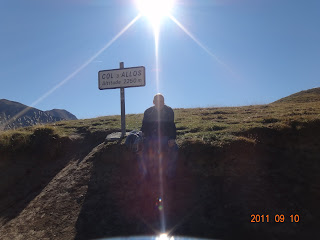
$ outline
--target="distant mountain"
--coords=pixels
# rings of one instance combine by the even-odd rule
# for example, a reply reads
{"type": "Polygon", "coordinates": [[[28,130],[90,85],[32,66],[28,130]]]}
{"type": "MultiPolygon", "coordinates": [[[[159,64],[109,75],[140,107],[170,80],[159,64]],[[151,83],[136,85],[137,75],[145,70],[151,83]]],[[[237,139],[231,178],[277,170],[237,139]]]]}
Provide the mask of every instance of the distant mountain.
{"type": "Polygon", "coordinates": [[[32,125],[48,123],[64,120],[71,120],[78,119],[74,115],[70,113],[65,110],[54,109],[50,111],[42,111],[33,107],[29,107],[21,103],[8,100],[4,99],[0,99],[0,130],[12,129],[20,127],[32,126],[32,125]]]}
{"type": "Polygon", "coordinates": [[[278,100],[273,103],[299,103],[316,102],[320,102],[320,88],[314,88],[309,90],[301,91],[299,92],[288,96],[278,100]]]}
{"type": "Polygon", "coordinates": [[[76,116],[67,111],[63,109],[52,109],[54,110],[44,111],[47,113],[53,116],[62,118],[68,120],[77,120],[76,116]]]}

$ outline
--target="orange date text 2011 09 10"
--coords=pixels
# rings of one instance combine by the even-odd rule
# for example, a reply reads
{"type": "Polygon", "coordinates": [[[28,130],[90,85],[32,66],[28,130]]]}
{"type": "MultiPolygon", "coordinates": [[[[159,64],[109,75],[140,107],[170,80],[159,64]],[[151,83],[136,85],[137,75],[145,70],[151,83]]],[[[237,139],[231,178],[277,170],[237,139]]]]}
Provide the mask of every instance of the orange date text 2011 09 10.
{"type": "Polygon", "coordinates": [[[293,214],[289,216],[289,219],[284,216],[286,215],[282,214],[277,214],[273,216],[272,216],[268,214],[251,214],[251,222],[253,223],[270,222],[282,223],[286,221],[293,222],[291,223],[296,223],[300,221],[300,216],[297,214],[293,214]]]}

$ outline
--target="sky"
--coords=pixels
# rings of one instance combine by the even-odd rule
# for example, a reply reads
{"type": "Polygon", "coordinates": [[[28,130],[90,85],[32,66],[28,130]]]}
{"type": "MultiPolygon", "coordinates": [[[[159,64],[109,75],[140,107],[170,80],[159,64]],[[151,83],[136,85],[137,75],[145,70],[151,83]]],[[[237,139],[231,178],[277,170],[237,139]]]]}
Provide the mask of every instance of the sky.
{"type": "Polygon", "coordinates": [[[151,20],[140,11],[135,0],[0,0],[0,98],[19,102],[42,110],[65,109],[82,119],[111,115],[120,115],[120,89],[98,90],[98,74],[99,70],[118,69],[120,62],[124,62],[124,68],[144,66],[146,70],[146,87],[125,88],[125,108],[127,114],[140,113],[152,105],[153,96],[159,92],[165,96],[165,104],[173,108],[240,106],[260,104],[267,104],[294,93],[320,86],[320,0],[176,0],[168,16],[162,17],[157,35],[151,20]]]}

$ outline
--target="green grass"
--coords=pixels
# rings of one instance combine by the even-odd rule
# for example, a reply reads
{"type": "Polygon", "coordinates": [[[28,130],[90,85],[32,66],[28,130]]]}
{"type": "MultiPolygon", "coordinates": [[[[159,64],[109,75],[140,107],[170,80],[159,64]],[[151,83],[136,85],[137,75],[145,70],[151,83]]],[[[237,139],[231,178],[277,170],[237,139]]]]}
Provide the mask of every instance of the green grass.
{"type": "Polygon", "coordinates": [[[312,89],[311,89],[299,92],[291,95],[287,97],[281,99],[275,102],[276,103],[300,103],[315,102],[319,102],[320,100],[320,88],[314,88],[312,89]]]}
{"type": "Polygon", "coordinates": [[[44,136],[48,137],[52,136],[59,137],[63,135],[59,136],[54,128],[54,127],[47,125],[38,125],[36,126],[28,127],[24,128],[20,128],[13,130],[9,130],[1,132],[0,137],[0,150],[5,151],[18,151],[26,149],[32,142],[35,138],[35,137],[44,136]]]}
{"type": "MultiPolygon", "coordinates": [[[[243,132],[253,128],[268,128],[279,129],[301,126],[320,119],[320,106],[319,102],[298,103],[292,103],[276,103],[265,105],[257,105],[238,107],[204,108],[182,109],[174,109],[175,115],[175,121],[177,129],[177,140],[178,144],[182,144],[187,141],[198,141],[203,143],[221,146],[240,139],[254,142],[254,139],[248,139],[240,136],[242,131],[243,132]]],[[[121,131],[120,115],[95,118],[57,122],[49,124],[5,131],[0,134],[0,149],[6,148],[15,149],[22,146],[30,141],[30,136],[40,129],[49,129],[48,131],[60,137],[66,137],[74,135],[84,135],[97,132],[121,131]]],[[[135,129],[140,129],[143,117],[143,114],[128,114],[126,117],[126,128],[128,132],[135,129]]]]}
{"type": "Polygon", "coordinates": [[[211,108],[181,109],[176,109],[176,124],[178,131],[178,140],[182,141],[188,139],[200,140],[206,142],[221,145],[236,140],[240,132],[243,132],[253,128],[269,128],[280,129],[288,127],[291,127],[293,122],[300,123],[304,123],[315,120],[320,118],[320,103],[285,104],[279,104],[259,105],[239,107],[211,108]]]}

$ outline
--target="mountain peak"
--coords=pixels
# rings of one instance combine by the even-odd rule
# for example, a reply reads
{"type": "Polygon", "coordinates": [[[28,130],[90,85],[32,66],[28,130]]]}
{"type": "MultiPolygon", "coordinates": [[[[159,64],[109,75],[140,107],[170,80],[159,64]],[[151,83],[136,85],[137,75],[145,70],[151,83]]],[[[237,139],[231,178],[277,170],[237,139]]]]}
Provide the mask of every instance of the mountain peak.
{"type": "Polygon", "coordinates": [[[5,99],[0,99],[0,129],[12,129],[20,127],[30,126],[38,124],[42,124],[64,120],[71,120],[78,119],[74,115],[69,112],[65,110],[59,109],[54,109],[50,111],[42,111],[38,109],[22,104],[18,102],[12,101],[5,99]]]}
{"type": "Polygon", "coordinates": [[[65,118],[63,119],[70,120],[77,120],[77,117],[69,112],[63,109],[51,109],[53,110],[46,111],[44,112],[48,113],[53,116],[58,117],[65,118]]]}

